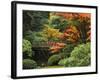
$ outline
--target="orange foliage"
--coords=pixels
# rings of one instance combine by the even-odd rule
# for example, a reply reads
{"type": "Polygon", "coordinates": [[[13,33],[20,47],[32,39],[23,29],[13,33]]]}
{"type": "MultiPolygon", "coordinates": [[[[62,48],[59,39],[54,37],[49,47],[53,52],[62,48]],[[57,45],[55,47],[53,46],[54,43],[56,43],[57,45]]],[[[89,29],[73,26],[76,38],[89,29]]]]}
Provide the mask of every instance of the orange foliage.
{"type": "Polygon", "coordinates": [[[51,53],[59,52],[59,50],[60,50],[67,44],[56,42],[58,43],[53,43],[53,42],[50,44],[55,44],[51,46],[50,49],[51,53]]]}
{"type": "Polygon", "coordinates": [[[61,39],[66,40],[70,42],[74,42],[73,43],[77,42],[80,37],[80,34],[78,30],[77,30],[75,26],[71,26],[65,30],[62,36],[60,36],[61,39]]]}
{"type": "MultiPolygon", "coordinates": [[[[69,20],[71,20],[74,19],[80,21],[81,23],[83,23],[83,21],[86,21],[88,27],[89,26],[88,28],[90,28],[86,30],[89,30],[89,31],[87,31],[87,41],[90,41],[91,40],[91,31],[90,31],[91,30],[89,25],[90,25],[91,22],[90,20],[91,20],[91,14],[90,13],[71,13],[71,12],[57,12],[57,13],[55,13],[54,15],[63,16],[65,18],[69,20]]],[[[67,41],[70,41],[70,42],[76,42],[80,38],[80,32],[77,29],[75,29],[75,27],[70,27],[66,29],[64,33],[59,37],[64,40],[67,39],[67,41]],[[74,28],[74,29],[73,29],[74,28]]],[[[81,26],[80,26],[81,27],[81,26]]]]}
{"type": "Polygon", "coordinates": [[[91,16],[91,14],[89,13],[74,13],[66,12],[68,13],[64,12],[58,12],[60,13],[55,13],[55,15],[62,16],[67,19],[77,18],[81,18],[85,17],[90,18],[91,16]]]}
{"type": "Polygon", "coordinates": [[[86,17],[90,18],[91,16],[91,14],[87,13],[79,13],[79,16],[82,17],[86,17]]]}
{"type": "Polygon", "coordinates": [[[63,12],[61,13],[57,13],[54,15],[63,16],[64,18],[71,19],[73,17],[72,13],[67,13],[63,12]]]}

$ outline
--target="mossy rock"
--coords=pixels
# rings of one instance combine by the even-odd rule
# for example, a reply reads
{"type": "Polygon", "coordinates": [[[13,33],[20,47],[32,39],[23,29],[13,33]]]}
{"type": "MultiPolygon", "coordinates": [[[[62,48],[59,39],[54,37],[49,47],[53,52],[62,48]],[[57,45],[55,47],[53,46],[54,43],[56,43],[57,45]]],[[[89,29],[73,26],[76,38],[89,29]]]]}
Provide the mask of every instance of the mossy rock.
{"type": "Polygon", "coordinates": [[[61,59],[60,55],[52,55],[48,60],[48,65],[50,66],[54,65],[58,65],[59,60],[61,59]]]}
{"type": "Polygon", "coordinates": [[[33,69],[37,67],[37,63],[33,60],[29,59],[24,59],[23,62],[23,69],[33,69]]]}

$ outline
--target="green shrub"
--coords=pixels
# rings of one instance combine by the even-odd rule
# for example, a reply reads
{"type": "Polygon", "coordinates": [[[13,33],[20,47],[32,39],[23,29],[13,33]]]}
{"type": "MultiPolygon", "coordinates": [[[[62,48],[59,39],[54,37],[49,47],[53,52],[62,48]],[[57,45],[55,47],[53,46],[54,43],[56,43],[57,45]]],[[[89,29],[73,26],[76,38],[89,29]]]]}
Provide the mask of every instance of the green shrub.
{"type": "Polygon", "coordinates": [[[58,64],[61,65],[68,67],[82,66],[86,66],[90,65],[91,61],[90,63],[91,59],[90,54],[90,43],[86,43],[88,44],[81,44],[74,48],[75,49],[71,52],[71,56],[69,58],[65,58],[61,60],[60,60],[58,64]]]}
{"type": "Polygon", "coordinates": [[[62,50],[60,54],[62,58],[66,58],[70,56],[71,53],[75,46],[74,44],[67,44],[62,50]]]}
{"type": "Polygon", "coordinates": [[[35,32],[31,31],[28,31],[25,37],[25,39],[29,40],[31,43],[32,44],[35,42],[47,41],[47,40],[44,36],[43,38],[42,32],[38,32],[34,31],[35,32]]]}
{"type": "Polygon", "coordinates": [[[74,59],[77,59],[76,64],[76,66],[86,66],[90,65],[90,60],[91,62],[90,57],[90,45],[91,47],[90,43],[85,43],[87,44],[83,44],[79,45],[76,47],[74,49],[71,53],[71,57],[74,57],[74,59]]]}
{"type": "Polygon", "coordinates": [[[80,63],[76,64],[79,66],[86,66],[90,65],[90,61],[91,61],[90,55],[88,55],[88,56],[81,60],[80,63]]]}
{"type": "Polygon", "coordinates": [[[59,55],[52,55],[48,60],[48,65],[57,65],[59,61],[61,58],[59,55]]]}
{"type": "Polygon", "coordinates": [[[23,45],[22,43],[23,49],[23,53],[25,53],[29,56],[33,55],[32,54],[32,46],[30,42],[31,41],[29,41],[25,39],[23,39],[23,45]]]}
{"type": "Polygon", "coordinates": [[[67,59],[65,65],[67,67],[74,67],[78,65],[76,64],[80,61],[79,60],[73,57],[71,57],[67,59]]]}
{"type": "Polygon", "coordinates": [[[61,60],[60,60],[58,64],[62,66],[69,67],[77,66],[76,62],[78,62],[78,60],[73,57],[68,57],[70,58],[65,58],[61,60]]]}
{"type": "Polygon", "coordinates": [[[60,29],[62,31],[65,29],[68,23],[66,19],[60,16],[54,15],[53,15],[50,17],[49,24],[50,25],[55,28],[58,29],[60,29]]]}
{"type": "Polygon", "coordinates": [[[86,43],[88,44],[81,44],[74,48],[74,49],[71,53],[71,57],[74,57],[79,59],[83,59],[85,57],[89,55],[90,51],[90,43],[86,43]]]}
{"type": "Polygon", "coordinates": [[[67,58],[63,58],[65,59],[61,59],[58,63],[58,65],[63,66],[64,66],[67,60],[67,58]]]}
{"type": "Polygon", "coordinates": [[[58,54],[62,57],[61,58],[65,59],[63,58],[68,58],[70,54],[70,53],[65,52],[61,52],[58,54]]]}
{"type": "Polygon", "coordinates": [[[23,62],[23,69],[33,69],[37,67],[37,63],[33,60],[29,59],[24,59],[23,62]]]}

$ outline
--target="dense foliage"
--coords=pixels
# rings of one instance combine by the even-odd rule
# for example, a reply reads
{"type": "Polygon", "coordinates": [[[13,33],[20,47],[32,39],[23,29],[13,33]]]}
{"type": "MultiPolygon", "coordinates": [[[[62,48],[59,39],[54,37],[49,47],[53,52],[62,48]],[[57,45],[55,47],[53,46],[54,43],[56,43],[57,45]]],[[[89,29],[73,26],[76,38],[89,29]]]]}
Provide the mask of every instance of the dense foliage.
{"type": "Polygon", "coordinates": [[[49,21],[47,20],[48,18],[49,13],[48,15],[49,12],[35,11],[23,11],[23,25],[24,25],[23,29],[24,29],[23,33],[25,33],[29,30],[34,31],[38,31],[42,29],[44,24],[45,24],[49,21]]]}
{"type": "Polygon", "coordinates": [[[86,66],[90,65],[91,60],[90,55],[90,43],[86,43],[88,44],[83,44],[79,45],[76,47],[74,49],[71,53],[71,56],[69,58],[65,58],[60,61],[59,60],[59,65],[63,65],[68,67],[75,66],[86,66]]]}
{"type": "Polygon", "coordinates": [[[44,37],[43,38],[42,32],[30,31],[29,30],[26,34],[25,39],[29,40],[31,43],[32,44],[35,42],[47,41],[48,39],[44,37]]]}
{"type": "Polygon", "coordinates": [[[53,39],[57,40],[57,38],[63,33],[59,32],[59,29],[50,28],[47,24],[43,31],[43,36],[47,38],[49,40],[55,40],[53,39]]]}
{"type": "Polygon", "coordinates": [[[51,25],[53,28],[60,29],[60,31],[62,31],[66,28],[67,24],[67,20],[61,16],[59,16],[51,14],[50,16],[49,25],[51,25]]]}
{"type": "Polygon", "coordinates": [[[28,55],[29,56],[33,55],[32,54],[32,46],[30,42],[30,41],[23,39],[23,46],[22,44],[23,48],[23,53],[28,55]]]}
{"type": "Polygon", "coordinates": [[[91,65],[91,28],[91,17],[89,13],[80,13],[62,12],[57,12],[39,11],[31,11],[23,10],[23,42],[22,46],[23,56],[23,69],[29,69],[40,68],[59,67],[80,67],[87,66],[91,65]]]}
{"type": "Polygon", "coordinates": [[[23,62],[23,69],[33,69],[37,67],[37,63],[33,60],[29,59],[24,59],[23,62]]]}
{"type": "Polygon", "coordinates": [[[58,55],[52,55],[48,60],[48,65],[57,65],[59,60],[62,58],[58,55]]]}

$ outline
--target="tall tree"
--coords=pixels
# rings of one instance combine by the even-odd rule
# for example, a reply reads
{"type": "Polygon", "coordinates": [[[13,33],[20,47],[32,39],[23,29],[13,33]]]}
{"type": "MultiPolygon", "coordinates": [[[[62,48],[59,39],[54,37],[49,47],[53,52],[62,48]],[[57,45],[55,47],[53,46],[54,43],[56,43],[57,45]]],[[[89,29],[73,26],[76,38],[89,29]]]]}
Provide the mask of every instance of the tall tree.
{"type": "Polygon", "coordinates": [[[46,24],[48,22],[49,12],[44,11],[46,12],[42,11],[30,11],[24,10],[23,13],[23,30],[24,36],[26,32],[30,30],[33,31],[39,31],[43,28],[43,24],[46,24]]]}

